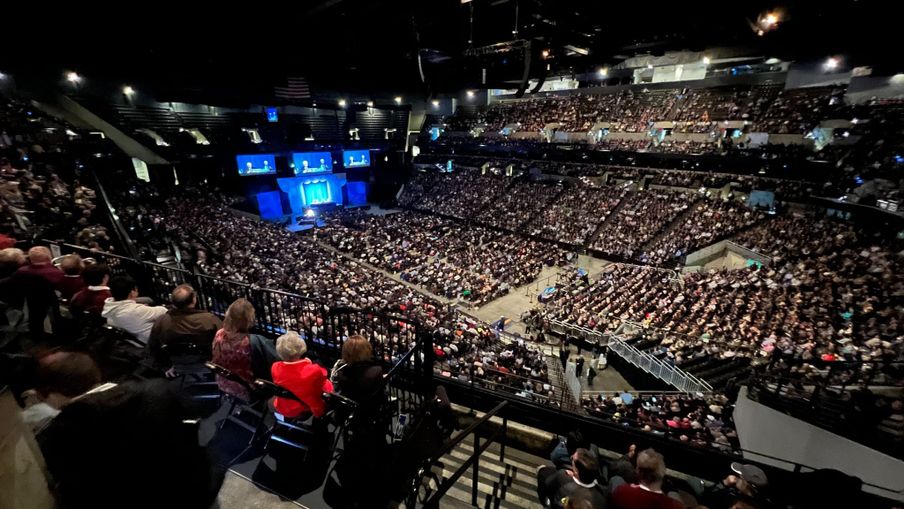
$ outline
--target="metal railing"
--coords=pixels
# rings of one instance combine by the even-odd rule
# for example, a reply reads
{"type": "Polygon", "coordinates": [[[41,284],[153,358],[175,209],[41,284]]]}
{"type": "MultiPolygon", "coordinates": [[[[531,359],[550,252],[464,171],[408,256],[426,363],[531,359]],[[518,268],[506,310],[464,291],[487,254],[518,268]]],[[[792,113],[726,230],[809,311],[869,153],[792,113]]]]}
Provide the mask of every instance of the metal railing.
{"type": "Polygon", "coordinates": [[[612,336],[609,341],[610,351],[618,355],[628,362],[657,378],[681,391],[689,393],[702,392],[710,392],[713,388],[708,384],[698,379],[678,368],[670,365],[652,355],[639,350],[616,336],[612,336]]]}
{"type": "Polygon", "coordinates": [[[507,430],[507,418],[502,415],[502,424],[493,431],[481,442],[480,433],[486,431],[492,418],[501,413],[508,403],[503,401],[454,437],[421,468],[415,480],[416,485],[405,505],[407,509],[423,508],[428,509],[438,509],[440,501],[449,489],[471,468],[471,505],[476,507],[478,503],[478,494],[480,459],[484,452],[494,443],[498,441],[500,445],[499,461],[503,462],[505,458],[505,441],[507,430]],[[428,473],[434,465],[440,462],[442,457],[453,450],[471,434],[474,438],[473,451],[460,467],[447,478],[437,479],[437,487],[435,491],[425,493],[423,500],[419,500],[421,491],[420,487],[426,485],[430,477],[428,473]]]}
{"type": "Polygon", "coordinates": [[[876,410],[874,400],[882,397],[881,393],[887,392],[889,401],[898,398],[904,385],[904,361],[823,361],[815,359],[807,362],[795,360],[774,362],[755,373],[748,382],[749,395],[751,399],[839,435],[843,436],[900,458],[904,458],[904,444],[890,435],[883,436],[879,431],[882,415],[876,410]],[[811,368],[805,371],[794,370],[805,363],[811,368]]]}
{"type": "Polygon", "coordinates": [[[63,254],[76,253],[109,266],[112,274],[128,274],[136,280],[141,295],[150,297],[160,304],[169,302],[170,294],[177,285],[189,284],[196,290],[198,307],[223,318],[229,306],[238,298],[246,298],[255,308],[255,331],[272,337],[290,330],[296,331],[306,339],[310,351],[326,362],[338,359],[342,344],[350,335],[361,334],[371,341],[376,355],[387,365],[392,366],[416,345],[424,345],[417,356],[409,357],[406,367],[419,370],[424,377],[431,379],[433,358],[432,338],[417,321],[376,310],[341,307],[331,308],[321,301],[292,293],[261,288],[244,283],[222,279],[99,251],[94,251],[68,244],[52,246],[63,254]]]}
{"type": "Polygon", "coordinates": [[[708,383],[646,352],[640,350],[624,341],[622,334],[625,325],[639,328],[643,328],[641,324],[627,321],[614,333],[607,334],[600,331],[567,323],[556,319],[549,319],[550,328],[555,332],[578,337],[601,346],[608,346],[610,352],[617,354],[631,364],[683,392],[712,392],[712,386],[708,383]]]}
{"type": "Polygon", "coordinates": [[[603,347],[608,344],[610,336],[600,331],[577,325],[568,323],[557,319],[547,319],[551,330],[554,332],[580,338],[603,347]]]}

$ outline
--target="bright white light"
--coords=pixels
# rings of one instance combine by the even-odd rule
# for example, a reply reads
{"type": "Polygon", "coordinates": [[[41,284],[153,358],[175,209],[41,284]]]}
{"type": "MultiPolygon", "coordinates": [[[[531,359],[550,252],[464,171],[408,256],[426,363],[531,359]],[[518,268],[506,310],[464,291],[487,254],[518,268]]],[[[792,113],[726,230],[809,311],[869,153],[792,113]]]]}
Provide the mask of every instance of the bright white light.
{"type": "Polygon", "coordinates": [[[338,102],[338,105],[341,107],[345,107],[346,105],[346,101],[344,99],[340,99],[338,102]]]}
{"type": "Polygon", "coordinates": [[[6,78],[6,74],[5,74],[1,72],[0,73],[0,80],[2,80],[6,78]]]}
{"type": "Polygon", "coordinates": [[[548,50],[543,50],[542,53],[542,57],[544,58],[548,58],[550,54],[550,51],[548,50]]]}
{"type": "Polygon", "coordinates": [[[434,108],[438,108],[440,103],[438,100],[434,100],[433,99],[432,104],[434,108]]]}
{"type": "Polygon", "coordinates": [[[397,104],[401,104],[402,102],[402,98],[401,96],[397,96],[395,97],[395,101],[397,104]]]}
{"type": "Polygon", "coordinates": [[[312,209],[309,208],[305,210],[304,215],[307,218],[311,218],[315,217],[315,211],[312,209]]]}
{"type": "Polygon", "coordinates": [[[647,64],[647,69],[653,69],[653,65],[651,64],[647,64]]]}
{"type": "Polygon", "coordinates": [[[606,77],[608,73],[608,69],[604,67],[601,67],[598,71],[599,76],[602,77],[606,77]]]}
{"type": "Polygon", "coordinates": [[[703,64],[705,65],[709,65],[711,61],[710,57],[706,56],[704,56],[702,60],[703,64]]]}
{"type": "Polygon", "coordinates": [[[128,85],[123,87],[123,94],[127,96],[131,96],[135,93],[134,89],[130,86],[129,87],[128,85]]]}
{"type": "Polygon", "coordinates": [[[826,60],[826,61],[824,65],[825,69],[829,70],[833,70],[837,68],[839,64],[839,60],[835,57],[831,57],[826,60]]]}
{"type": "Polygon", "coordinates": [[[71,72],[67,73],[66,78],[69,82],[74,84],[79,82],[82,78],[75,72],[71,72]]]}
{"type": "Polygon", "coordinates": [[[373,107],[374,104],[373,101],[368,101],[367,104],[368,107],[373,107]]]}
{"type": "Polygon", "coordinates": [[[778,23],[779,19],[777,15],[774,13],[771,13],[767,14],[763,21],[763,23],[767,26],[772,26],[778,23]]]}
{"type": "Polygon", "coordinates": [[[472,98],[475,96],[475,92],[472,90],[468,90],[467,89],[466,94],[468,98],[472,98]]]}

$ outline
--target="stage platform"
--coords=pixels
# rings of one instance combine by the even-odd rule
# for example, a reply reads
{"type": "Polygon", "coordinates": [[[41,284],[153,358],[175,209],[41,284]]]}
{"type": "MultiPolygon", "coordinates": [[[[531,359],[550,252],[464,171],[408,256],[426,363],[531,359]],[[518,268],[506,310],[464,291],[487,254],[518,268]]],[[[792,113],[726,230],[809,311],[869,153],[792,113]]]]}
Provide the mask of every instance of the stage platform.
{"type": "MultiPolygon", "coordinates": [[[[315,223],[305,223],[303,224],[292,224],[286,226],[286,230],[293,233],[305,231],[315,228],[315,223]]],[[[316,225],[318,227],[326,226],[324,220],[317,220],[316,225]]]]}

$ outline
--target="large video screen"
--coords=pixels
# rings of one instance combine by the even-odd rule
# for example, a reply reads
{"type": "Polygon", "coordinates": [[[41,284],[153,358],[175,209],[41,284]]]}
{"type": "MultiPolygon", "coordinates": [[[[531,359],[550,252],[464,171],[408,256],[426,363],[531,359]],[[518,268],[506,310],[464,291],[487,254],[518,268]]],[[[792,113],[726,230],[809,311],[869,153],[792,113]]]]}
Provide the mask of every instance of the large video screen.
{"type": "Polygon", "coordinates": [[[298,175],[319,173],[332,171],[332,160],[330,152],[309,152],[305,153],[292,153],[292,160],[294,167],[294,173],[298,175]]]}
{"type": "Polygon", "coordinates": [[[275,155],[271,154],[260,154],[258,155],[237,155],[236,158],[239,176],[267,175],[276,173],[275,155]]]}
{"type": "Polygon", "coordinates": [[[369,167],[371,163],[370,158],[369,150],[349,150],[343,152],[343,163],[345,168],[358,168],[369,167]]]}

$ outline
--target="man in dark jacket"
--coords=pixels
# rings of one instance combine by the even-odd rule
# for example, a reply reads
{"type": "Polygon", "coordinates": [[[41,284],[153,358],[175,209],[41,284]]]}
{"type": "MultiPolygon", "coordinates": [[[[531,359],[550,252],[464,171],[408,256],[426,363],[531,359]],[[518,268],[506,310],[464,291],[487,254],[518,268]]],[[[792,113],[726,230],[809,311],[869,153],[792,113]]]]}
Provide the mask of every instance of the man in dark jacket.
{"type": "Polygon", "coordinates": [[[214,501],[223,481],[224,470],[214,466],[205,449],[199,445],[196,420],[185,403],[162,379],[136,383],[131,382],[80,397],[67,405],[41,435],[40,444],[54,483],[53,489],[60,509],[92,507],[97,509],[178,507],[188,509],[208,509],[214,501]]]}
{"type": "Polygon", "coordinates": [[[174,308],[158,319],[151,331],[148,343],[148,350],[152,358],[159,367],[166,369],[172,366],[172,355],[165,350],[173,350],[188,344],[194,344],[209,349],[215,334],[222,326],[221,319],[208,312],[197,309],[197,296],[195,291],[190,285],[184,284],[176,287],[171,294],[171,302],[174,308]]]}
{"type": "Polygon", "coordinates": [[[576,500],[588,500],[595,509],[605,509],[607,505],[607,491],[598,483],[599,469],[599,464],[596,458],[586,449],[578,448],[572,457],[571,470],[558,470],[550,466],[541,467],[537,474],[539,499],[544,506],[559,509],[563,508],[563,499],[576,500]],[[545,505],[548,499],[549,505],[545,505]]]}

